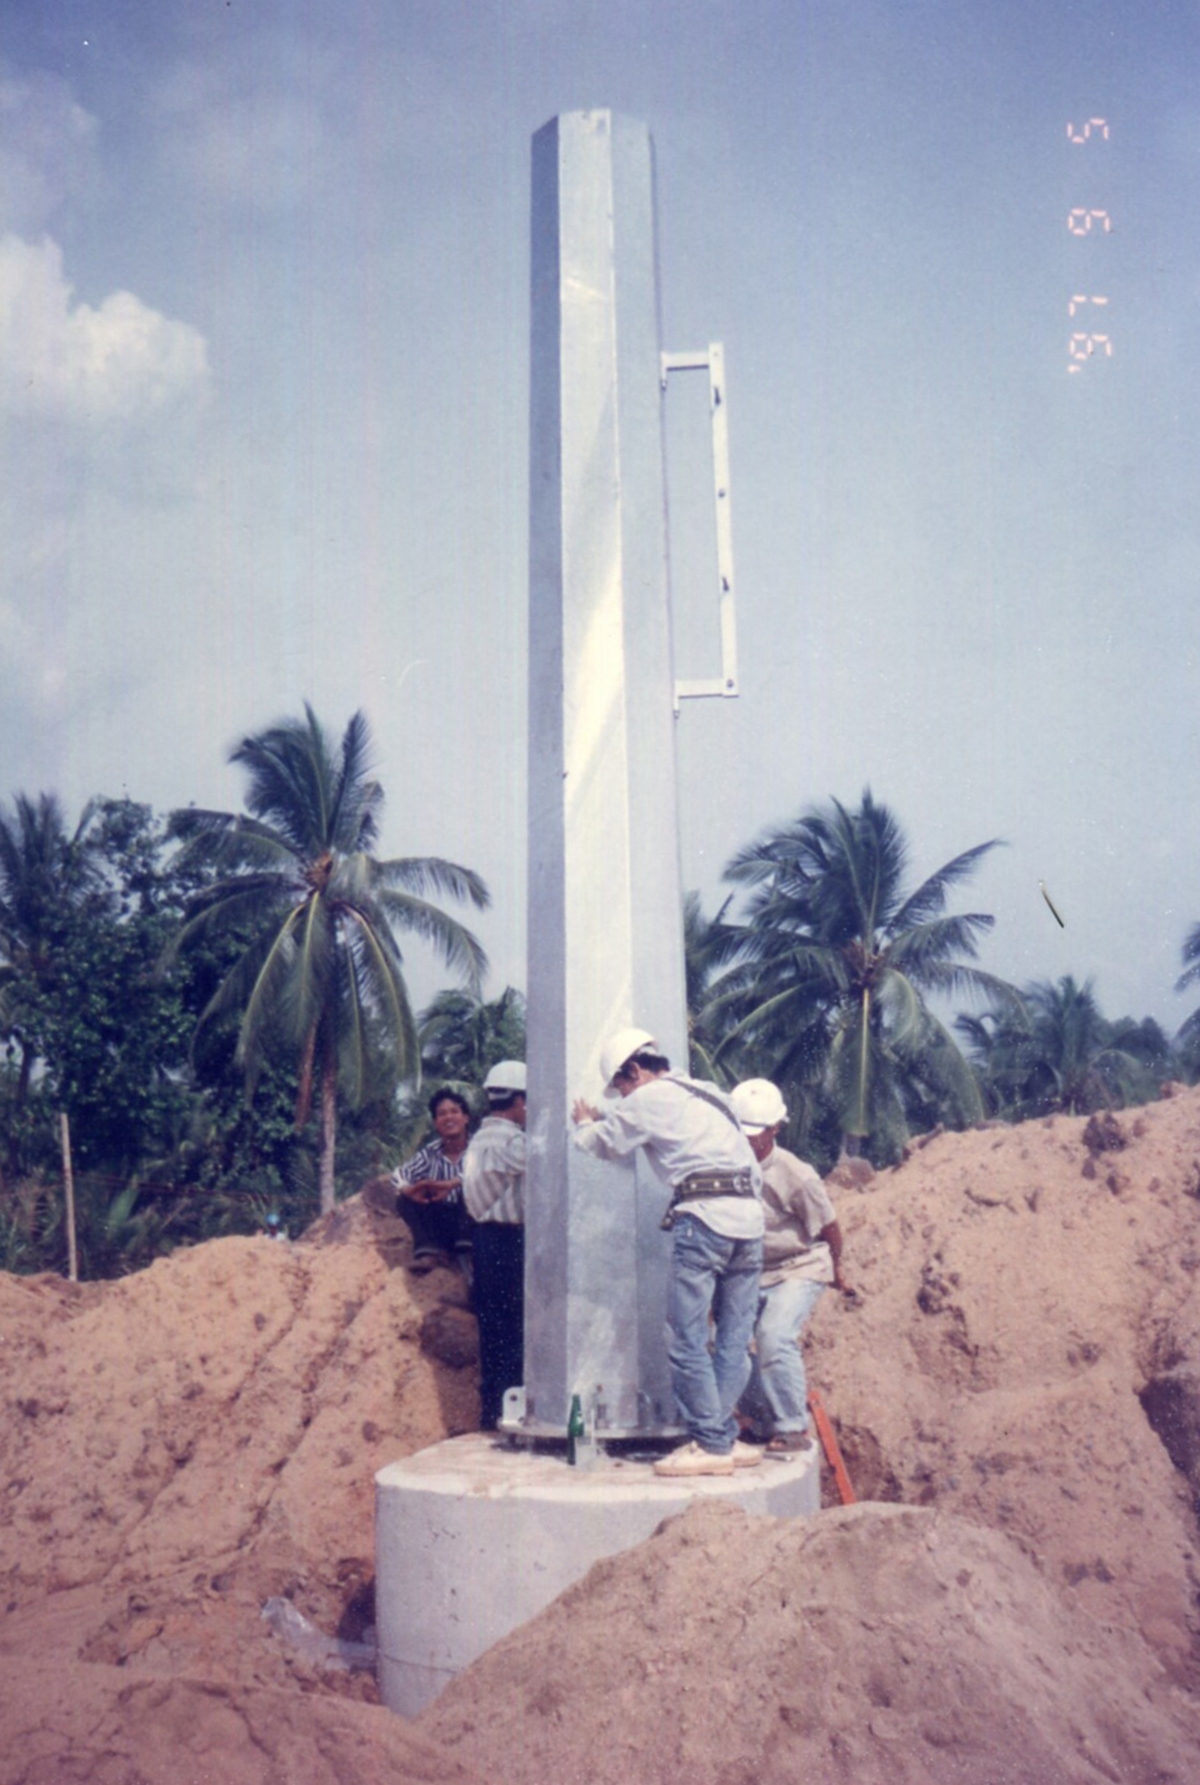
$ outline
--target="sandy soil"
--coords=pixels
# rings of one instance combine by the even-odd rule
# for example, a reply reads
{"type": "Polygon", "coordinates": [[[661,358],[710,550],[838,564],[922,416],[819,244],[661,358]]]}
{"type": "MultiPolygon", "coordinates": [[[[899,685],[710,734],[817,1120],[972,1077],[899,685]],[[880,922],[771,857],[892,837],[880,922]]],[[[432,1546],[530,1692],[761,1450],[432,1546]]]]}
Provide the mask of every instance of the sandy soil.
{"type": "Polygon", "coordinates": [[[932,1138],[895,1171],[835,1187],[858,1304],[823,1300],[806,1349],[862,1498],[907,1503],[829,1512],[801,1527],[698,1507],[635,1552],[609,1563],[471,1668],[415,1726],[379,1709],[369,1672],[332,1669],[273,1634],[260,1610],[281,1595],[330,1638],[358,1641],[371,1618],[373,1471],[476,1421],[473,1326],[454,1273],[411,1278],[401,1226],[355,1198],[300,1244],[228,1239],[179,1254],[119,1283],[72,1287],[50,1277],[0,1280],[0,1785],[97,1779],[105,1785],[467,1779],[769,1782],[786,1778],[919,1781],[1190,1780],[1200,1776],[1197,1498],[1200,1482],[1200,1091],[1185,1092],[1099,1123],[1067,1119],[932,1138]]]}
{"type": "MultiPolygon", "coordinates": [[[[82,1760],[74,1773],[19,1771],[15,1757],[27,1745],[51,1752],[60,1727],[66,1754],[83,1740],[78,1712],[62,1723],[65,1705],[105,1707],[137,1685],[136,1705],[157,1702],[141,1685],[170,1682],[171,1720],[194,1725],[211,1702],[216,1729],[251,1724],[249,1693],[273,1691],[254,1712],[287,1746],[287,1730],[314,1717],[314,1750],[331,1715],[326,1698],[376,1699],[370,1673],[331,1670],[275,1636],[260,1614],[266,1600],[283,1595],[324,1633],[357,1642],[373,1617],[373,1474],[384,1463],[477,1424],[474,1326],[457,1273],[413,1279],[400,1267],[402,1224],[382,1222],[356,1199],[300,1244],[233,1238],[177,1254],[120,1283],[71,1286],[54,1277],[0,1277],[0,1359],[5,1401],[0,1446],[0,1779],[91,1778],[82,1760]],[[52,1686],[43,1703],[30,1682],[40,1675],[52,1686]],[[23,1688],[9,1687],[18,1660],[23,1688]]],[[[244,1766],[211,1772],[213,1780],[368,1778],[372,1769],[269,1770],[270,1740],[243,1732],[244,1766]]],[[[137,1765],[94,1775],[116,1781],[161,1777],[135,1743],[137,1765]]],[[[458,1778],[435,1768],[397,1777],[458,1778]]]]}
{"type": "Polygon", "coordinates": [[[837,1195],[861,1306],[821,1304],[808,1347],[811,1373],[837,1417],[860,1496],[936,1505],[1011,1536],[1066,1596],[1097,1617],[1136,1629],[1175,1674],[1197,1688],[1199,1546],[1194,1504],[1200,1493],[1200,1465],[1188,1476],[1177,1468],[1142,1404],[1164,1383],[1183,1381],[1200,1363],[1200,1093],[1190,1090],[1139,1111],[1089,1120],[1064,1118],[934,1138],[900,1168],[837,1195]]]}
{"type": "Polygon", "coordinates": [[[1031,1785],[1099,1785],[1099,1781],[1192,1781],[1200,1751],[1200,1713],[1167,1679],[1139,1640],[1070,1609],[1008,1539],[934,1510],[866,1504],[826,1511],[812,1521],[753,1519],[724,1503],[699,1502],[636,1550],[597,1566],[548,1610],[489,1651],[416,1722],[421,1734],[507,1785],[796,1785],[1031,1785]]]}

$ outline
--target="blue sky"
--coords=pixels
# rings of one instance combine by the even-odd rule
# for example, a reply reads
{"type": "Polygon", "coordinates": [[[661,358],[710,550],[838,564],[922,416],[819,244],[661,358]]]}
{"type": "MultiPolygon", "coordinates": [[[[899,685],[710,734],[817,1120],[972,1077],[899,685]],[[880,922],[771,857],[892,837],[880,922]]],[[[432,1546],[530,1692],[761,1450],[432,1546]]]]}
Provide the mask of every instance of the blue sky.
{"type": "MultiPolygon", "coordinates": [[[[832,795],[854,802],[867,782],[906,825],[918,874],[987,837],[1004,837],[966,901],[998,919],[984,964],[1009,978],[1092,976],[1107,1013],[1155,1014],[1173,1029],[1191,1005],[1171,992],[1184,933],[1200,916],[1196,757],[1200,560],[1195,407],[1200,259],[1200,16],[1195,5],[897,3],[514,0],[507,4],[0,0],[0,729],[4,793],[56,789],[73,813],[94,792],[237,806],[241,782],[224,758],[237,738],[310,700],[332,728],[366,708],[387,793],[386,852],[444,854],[479,868],[496,902],[482,928],[500,985],[524,980],[524,768],[529,138],[558,111],[606,105],[650,124],[658,161],[665,346],[726,345],[743,698],[686,707],[678,730],[684,879],[716,902],[723,862],[756,832],[832,795]],[[1105,334],[1112,345],[1068,370],[1070,335],[1105,334]],[[1067,922],[1061,932],[1040,900],[1042,878],[1067,922]],[[1075,234],[1070,212],[1108,215],[1075,234]]],[[[713,673],[716,641],[684,441],[671,462],[679,673],[713,673]]],[[[419,993],[440,975],[414,955],[419,993]]]]}

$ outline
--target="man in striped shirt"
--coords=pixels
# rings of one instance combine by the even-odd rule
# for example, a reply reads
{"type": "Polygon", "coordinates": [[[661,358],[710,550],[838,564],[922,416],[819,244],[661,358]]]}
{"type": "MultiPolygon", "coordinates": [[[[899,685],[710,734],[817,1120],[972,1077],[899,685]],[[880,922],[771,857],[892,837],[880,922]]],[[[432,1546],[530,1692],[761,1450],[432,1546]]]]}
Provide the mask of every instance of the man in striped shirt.
{"type": "Polygon", "coordinates": [[[464,1096],[445,1086],[430,1098],[428,1107],[436,1134],[394,1172],[392,1181],[398,1189],[397,1210],[409,1227],[413,1237],[412,1272],[419,1274],[457,1262],[465,1266],[471,1251],[471,1223],[462,1199],[462,1166],[468,1143],[471,1112],[464,1096]]]}
{"type": "Polygon", "coordinates": [[[474,1302],[479,1327],[481,1430],[495,1429],[501,1412],[504,1390],[523,1382],[524,1198],[526,1151],[526,1070],[523,1062],[503,1061],[492,1068],[484,1082],[489,1110],[466,1151],[463,1173],[463,1191],[467,1210],[473,1220],[474,1302]]]}

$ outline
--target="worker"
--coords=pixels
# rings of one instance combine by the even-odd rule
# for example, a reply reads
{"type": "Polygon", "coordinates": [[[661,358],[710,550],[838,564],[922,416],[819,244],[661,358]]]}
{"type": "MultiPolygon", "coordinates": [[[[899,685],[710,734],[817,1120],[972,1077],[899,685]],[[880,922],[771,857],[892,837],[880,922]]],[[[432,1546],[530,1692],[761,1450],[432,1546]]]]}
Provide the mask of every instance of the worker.
{"type": "Polygon", "coordinates": [[[489,1110],[465,1152],[462,1187],[467,1210],[473,1221],[474,1303],[479,1328],[481,1429],[494,1430],[500,1417],[505,1389],[523,1383],[524,1231],[524,1195],[526,1156],[526,1068],[523,1062],[506,1060],[492,1067],[483,1084],[489,1110]]]}
{"type": "Polygon", "coordinates": [[[664,1224],[673,1236],[666,1303],[672,1387],[688,1441],[655,1464],[655,1473],[668,1477],[724,1475],[762,1460],[759,1450],[738,1440],[734,1411],[748,1378],[750,1345],[758,1304],[763,1228],[759,1169],[728,1098],[713,1085],[671,1072],[669,1061],[649,1031],[628,1027],[612,1037],[601,1051],[601,1071],[612,1106],[604,1114],[580,1098],[572,1108],[574,1142],[588,1153],[610,1160],[628,1158],[640,1147],[672,1192],[664,1224]],[[709,1350],[709,1315],[715,1320],[715,1345],[709,1350]]]}
{"type": "Polygon", "coordinates": [[[435,1132],[408,1160],[398,1167],[391,1178],[398,1191],[396,1209],[412,1232],[413,1252],[410,1268],[415,1274],[424,1274],[439,1266],[465,1265],[471,1254],[471,1222],[462,1200],[461,1172],[473,1113],[459,1091],[443,1086],[429,1099],[428,1108],[435,1132]]]}
{"type": "Polygon", "coordinates": [[[763,1272],[750,1380],[739,1407],[772,1454],[811,1450],[806,1376],[800,1340],[803,1328],[829,1283],[851,1295],[841,1269],[843,1241],[830,1197],[815,1169],[775,1142],[788,1113],[780,1090],[767,1079],[744,1080],[732,1091],[731,1100],[762,1172],[765,1227],[763,1272]]]}

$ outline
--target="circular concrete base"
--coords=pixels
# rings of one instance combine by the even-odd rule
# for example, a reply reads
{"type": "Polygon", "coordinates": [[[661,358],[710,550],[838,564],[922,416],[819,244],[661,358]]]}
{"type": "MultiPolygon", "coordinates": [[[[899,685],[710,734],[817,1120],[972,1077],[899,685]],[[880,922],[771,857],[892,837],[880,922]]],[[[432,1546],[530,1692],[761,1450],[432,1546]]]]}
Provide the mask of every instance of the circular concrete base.
{"type": "Polygon", "coordinates": [[[535,1615],[603,1557],[631,1548],[696,1496],[732,1499],[752,1513],[786,1516],[808,1515],[820,1509],[818,1451],[765,1460],[732,1476],[667,1480],[654,1475],[651,1463],[604,1455],[586,1472],[568,1467],[563,1455],[514,1449],[482,1433],[452,1439],[383,1468],[376,1476],[376,1588],[380,1692],[385,1706],[405,1716],[417,1715],[467,1665],[515,1627],[535,1615]]]}

